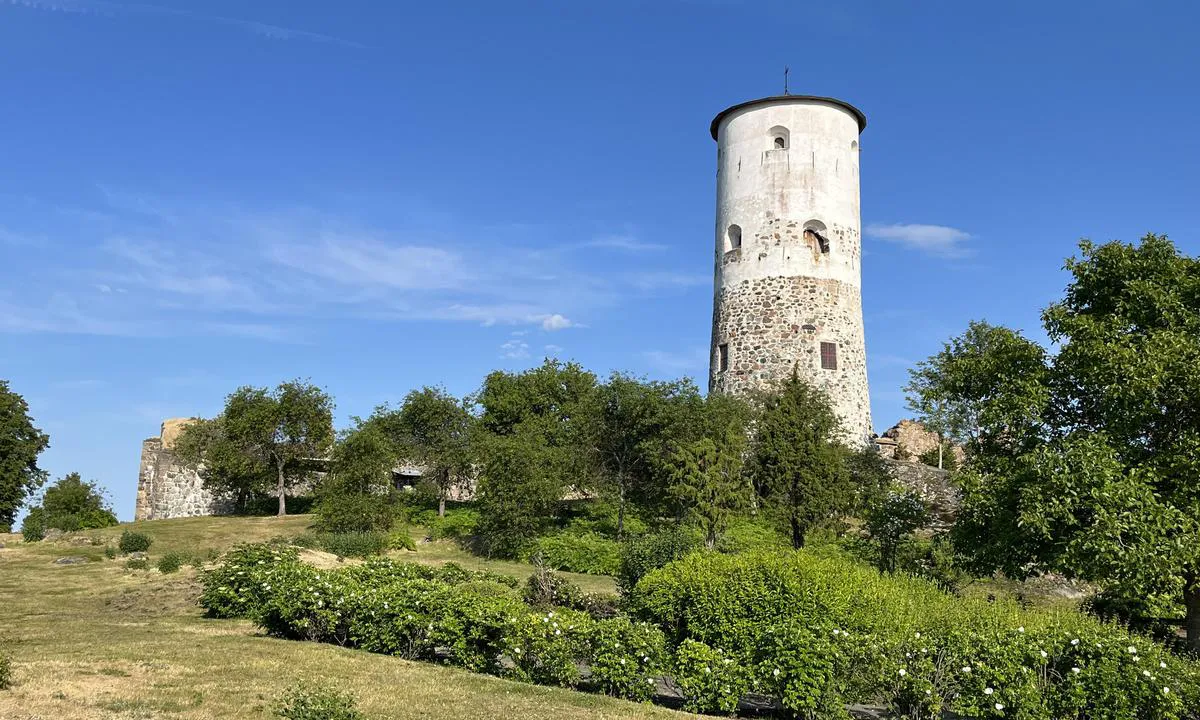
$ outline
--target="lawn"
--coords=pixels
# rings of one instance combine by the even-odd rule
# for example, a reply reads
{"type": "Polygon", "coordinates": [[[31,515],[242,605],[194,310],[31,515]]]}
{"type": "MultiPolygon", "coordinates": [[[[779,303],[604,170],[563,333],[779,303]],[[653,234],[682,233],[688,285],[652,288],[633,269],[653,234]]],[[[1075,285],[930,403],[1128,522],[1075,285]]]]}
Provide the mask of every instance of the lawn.
{"type": "MultiPolygon", "coordinates": [[[[127,570],[123,560],[106,560],[101,546],[73,546],[69,540],[23,545],[13,536],[2,536],[0,554],[0,646],[14,657],[15,687],[0,693],[0,717],[6,720],[122,718],[216,718],[269,717],[273,698],[297,680],[330,684],[354,694],[368,718],[523,718],[659,718],[688,716],[656,707],[570,691],[517,683],[454,669],[313,643],[291,642],[264,637],[250,622],[204,619],[195,604],[198,588],[195,569],[185,568],[177,574],[127,570]],[[88,557],[92,561],[79,565],[55,565],[54,559],[73,555],[88,557]]],[[[126,527],[152,535],[151,561],[171,550],[205,556],[239,542],[299,534],[309,525],[308,517],[281,518],[200,518],[135,523],[84,534],[114,540],[126,527]]],[[[479,560],[446,543],[424,543],[406,559],[437,564],[450,561],[524,577],[529,565],[479,560]]],[[[571,576],[593,590],[612,590],[611,578],[571,576]]]]}

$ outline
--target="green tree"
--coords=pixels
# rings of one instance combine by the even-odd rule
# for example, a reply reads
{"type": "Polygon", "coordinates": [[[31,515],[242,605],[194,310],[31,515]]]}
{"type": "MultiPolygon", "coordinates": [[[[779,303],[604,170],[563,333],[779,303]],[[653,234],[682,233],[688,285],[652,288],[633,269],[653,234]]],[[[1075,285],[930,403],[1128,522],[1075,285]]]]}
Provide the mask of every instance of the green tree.
{"type": "Polygon", "coordinates": [[[538,435],[528,430],[504,435],[487,436],[482,449],[482,463],[477,490],[477,502],[479,509],[479,522],[476,528],[483,551],[490,556],[518,558],[548,526],[563,495],[563,485],[555,470],[558,462],[552,457],[556,450],[542,444],[538,435]]]}
{"type": "Polygon", "coordinates": [[[72,472],[66,475],[47,487],[39,504],[30,510],[29,516],[46,529],[57,529],[65,531],[74,531],[108,527],[119,523],[97,483],[82,480],[80,474],[72,472]]]}
{"type": "Polygon", "coordinates": [[[30,496],[45,482],[46,474],[37,464],[37,458],[49,445],[49,437],[34,425],[25,398],[11,390],[7,381],[0,380],[0,532],[10,531],[17,512],[30,496]]]}
{"type": "Polygon", "coordinates": [[[670,457],[669,462],[673,469],[673,481],[670,491],[691,518],[699,524],[704,534],[706,547],[711,550],[728,527],[730,520],[750,505],[751,489],[744,472],[747,439],[744,428],[727,428],[725,435],[716,440],[706,437],[679,447],[670,457]]]}
{"type": "Polygon", "coordinates": [[[490,554],[513,556],[539,533],[553,517],[561,499],[570,488],[586,489],[595,484],[594,464],[583,450],[582,440],[586,432],[585,421],[591,393],[595,392],[596,377],[576,364],[547,360],[541,366],[516,374],[496,371],[488,375],[474,399],[482,411],[479,418],[481,463],[477,491],[480,513],[479,533],[481,542],[490,554]]]}
{"type": "Polygon", "coordinates": [[[598,488],[603,496],[617,506],[617,538],[624,536],[626,514],[631,504],[640,505],[652,503],[661,487],[655,480],[655,460],[670,454],[672,446],[678,444],[689,406],[700,399],[699,391],[690,380],[670,381],[647,381],[614,371],[610,378],[589,395],[584,432],[586,446],[598,467],[598,488]]]}
{"type": "Polygon", "coordinates": [[[794,371],[777,393],[764,398],[753,450],[751,472],[755,487],[765,510],[780,518],[789,530],[794,549],[801,548],[810,529],[850,508],[854,502],[854,490],[844,459],[846,450],[836,440],[839,423],[825,394],[807,384],[794,371]]]}
{"type": "Polygon", "coordinates": [[[982,322],[971,322],[963,335],[951,339],[939,353],[920,363],[910,373],[910,381],[905,388],[909,407],[918,413],[919,419],[942,438],[963,445],[970,452],[986,456],[1015,455],[1035,445],[1043,435],[1043,413],[1049,401],[1046,354],[1044,349],[1014,331],[982,322]]]}
{"type": "Polygon", "coordinates": [[[468,484],[472,477],[476,456],[473,439],[477,434],[474,429],[475,420],[467,401],[459,400],[439,388],[425,387],[408,393],[398,411],[380,414],[378,418],[396,442],[404,459],[422,465],[425,476],[437,490],[439,517],[444,517],[446,501],[451,492],[468,484]]]}
{"type": "Polygon", "coordinates": [[[879,570],[893,574],[896,570],[898,552],[913,533],[927,524],[930,517],[928,505],[915,492],[901,489],[893,489],[879,495],[868,505],[864,519],[868,535],[875,544],[879,555],[879,570]]]}
{"type": "Polygon", "coordinates": [[[306,381],[296,380],[282,383],[273,389],[244,386],[227,397],[223,413],[214,420],[196,422],[186,427],[177,442],[176,452],[184,462],[198,469],[206,484],[218,490],[234,490],[241,493],[266,491],[273,479],[274,490],[278,497],[278,515],[286,515],[286,491],[311,477],[318,461],[326,459],[334,439],[332,424],[333,400],[326,392],[306,381]]]}
{"type": "MultiPolygon", "coordinates": [[[[975,572],[1000,569],[1016,578],[1048,570],[1091,580],[1130,597],[1170,593],[1184,603],[1189,646],[1200,648],[1200,436],[1200,261],[1183,255],[1164,237],[1148,234],[1139,245],[1080,243],[1081,255],[1066,262],[1072,277],[1063,299],[1042,313],[1047,332],[1059,353],[1039,367],[1034,360],[1047,355],[1025,348],[1016,354],[1026,362],[999,372],[1012,357],[1003,346],[980,347],[968,361],[990,370],[991,392],[979,394],[972,383],[933,382],[926,391],[942,395],[951,403],[973,403],[980,430],[966,469],[962,510],[954,530],[956,546],[968,555],[975,572]]],[[[969,353],[950,352],[943,360],[952,366],[969,353]]]]}
{"type": "Polygon", "coordinates": [[[392,472],[397,462],[397,453],[394,445],[372,417],[366,421],[358,420],[354,428],[342,433],[332,450],[328,473],[318,486],[315,512],[319,529],[329,532],[353,532],[384,531],[390,529],[396,518],[397,510],[393,495],[392,472]]]}

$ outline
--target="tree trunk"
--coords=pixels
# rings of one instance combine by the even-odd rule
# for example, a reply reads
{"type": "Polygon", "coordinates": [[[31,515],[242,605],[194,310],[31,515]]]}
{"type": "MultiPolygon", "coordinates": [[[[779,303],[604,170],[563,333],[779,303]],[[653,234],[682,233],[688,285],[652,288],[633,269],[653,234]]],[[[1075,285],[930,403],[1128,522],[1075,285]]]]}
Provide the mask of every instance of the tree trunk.
{"type": "Polygon", "coordinates": [[[277,516],[286,516],[285,481],[284,467],[282,462],[277,462],[277,473],[278,511],[277,516]]]}
{"type": "Polygon", "coordinates": [[[943,469],[943,443],[939,436],[939,444],[938,451],[939,449],[938,462],[938,469],[943,469]]]}
{"type": "Polygon", "coordinates": [[[798,519],[793,516],[790,521],[793,549],[803,549],[805,541],[804,532],[798,519]]]}
{"type": "Polygon", "coordinates": [[[1187,647],[1194,652],[1200,652],[1200,577],[1191,576],[1187,578],[1184,594],[1185,605],[1186,609],[1185,620],[1187,642],[1187,647]]]}
{"type": "Polygon", "coordinates": [[[446,501],[445,492],[444,490],[439,493],[439,497],[438,518],[445,518],[446,501]]]}

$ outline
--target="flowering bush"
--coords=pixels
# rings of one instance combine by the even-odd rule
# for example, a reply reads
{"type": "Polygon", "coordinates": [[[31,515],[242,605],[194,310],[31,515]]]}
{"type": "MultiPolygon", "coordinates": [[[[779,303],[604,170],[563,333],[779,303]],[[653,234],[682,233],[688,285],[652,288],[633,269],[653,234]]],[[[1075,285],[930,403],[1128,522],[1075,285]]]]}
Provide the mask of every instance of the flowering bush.
{"type": "Polygon", "coordinates": [[[199,603],[211,617],[253,617],[261,607],[265,598],[273,588],[272,582],[275,575],[298,562],[296,550],[275,544],[241,544],[232,549],[217,567],[202,574],[201,578],[203,589],[199,603]]]}
{"type": "Polygon", "coordinates": [[[593,621],[586,613],[559,609],[545,612],[526,612],[513,618],[506,634],[505,651],[512,659],[516,667],[511,676],[530,682],[574,688],[581,679],[578,659],[586,655],[590,636],[593,630],[593,621]]]}
{"type": "Polygon", "coordinates": [[[601,691],[609,695],[637,700],[645,700],[652,696],[655,686],[654,677],[662,672],[666,655],[665,637],[659,629],[644,623],[636,623],[624,617],[594,621],[587,661],[592,673],[592,678],[601,691]]]}
{"type": "Polygon", "coordinates": [[[685,709],[691,711],[730,714],[736,711],[740,700],[749,689],[750,674],[746,667],[731,654],[691,639],[685,639],[674,652],[673,679],[685,697],[685,709]]]}
{"type": "Polygon", "coordinates": [[[313,687],[301,684],[292,688],[280,697],[274,711],[275,716],[288,720],[363,720],[363,715],[356,709],[354,697],[331,688],[313,687]]]}

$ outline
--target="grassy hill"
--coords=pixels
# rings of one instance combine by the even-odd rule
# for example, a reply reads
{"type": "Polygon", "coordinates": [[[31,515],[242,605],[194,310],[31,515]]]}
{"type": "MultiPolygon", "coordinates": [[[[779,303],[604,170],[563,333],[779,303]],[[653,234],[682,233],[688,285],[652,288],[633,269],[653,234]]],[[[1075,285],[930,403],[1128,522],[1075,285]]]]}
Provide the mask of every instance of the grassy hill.
{"type": "MultiPolygon", "coordinates": [[[[458,670],[318,644],[265,638],[250,622],[204,619],[195,602],[199,589],[195,569],[188,567],[171,575],[126,569],[124,559],[106,559],[103,545],[77,545],[84,537],[113,542],[125,528],[152,535],[151,561],[171,550],[204,557],[235,544],[301,534],[310,522],[304,515],[284,518],[199,518],[135,523],[26,546],[15,536],[0,536],[6,547],[0,550],[0,648],[14,658],[15,687],[0,693],[0,717],[8,720],[122,718],[270,718],[273,698],[297,681],[330,684],[354,694],[369,719],[507,718],[660,718],[689,716],[655,707],[570,691],[513,682],[458,670]],[[85,564],[57,565],[54,560],[69,556],[87,557],[85,564]]],[[[530,569],[519,563],[493,563],[472,558],[448,543],[428,543],[404,559],[435,563],[451,561],[523,577],[530,569]]],[[[571,576],[592,590],[611,590],[611,578],[571,576]]]]}

